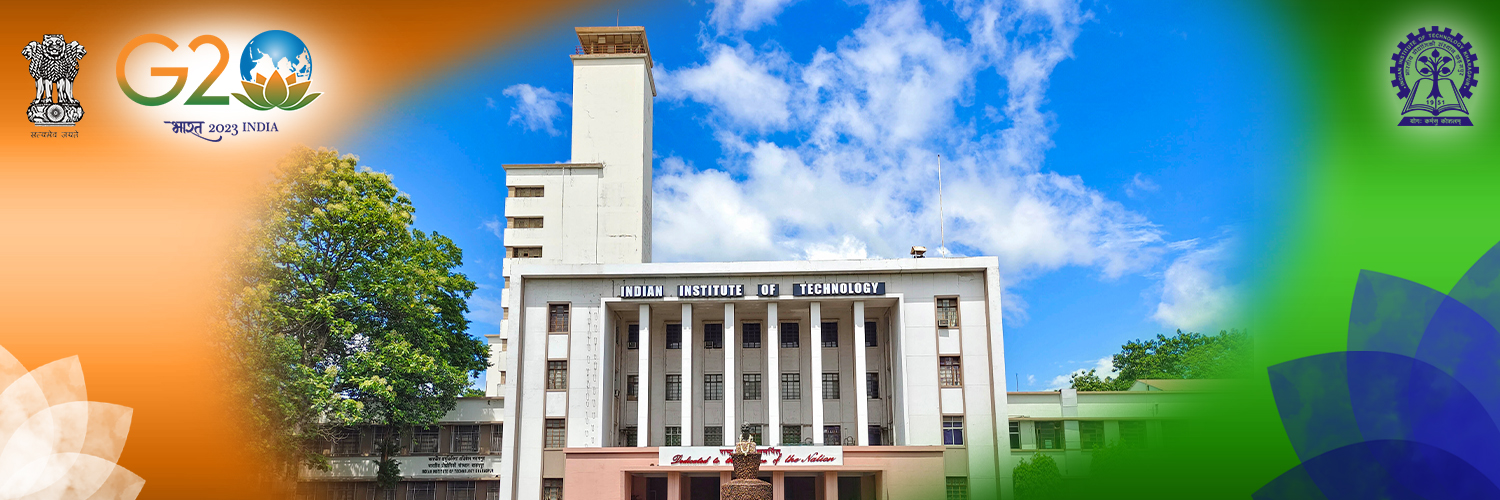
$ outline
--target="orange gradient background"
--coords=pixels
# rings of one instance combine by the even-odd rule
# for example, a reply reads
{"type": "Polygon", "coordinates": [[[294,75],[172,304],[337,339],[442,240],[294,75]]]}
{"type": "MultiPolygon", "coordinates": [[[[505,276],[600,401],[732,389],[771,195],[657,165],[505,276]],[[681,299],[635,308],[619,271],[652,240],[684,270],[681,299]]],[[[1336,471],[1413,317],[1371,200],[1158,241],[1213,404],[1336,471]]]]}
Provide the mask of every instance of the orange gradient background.
{"type": "Polygon", "coordinates": [[[402,94],[422,87],[453,66],[529,35],[528,29],[556,22],[596,1],[480,2],[458,5],[433,2],[344,2],[323,6],[302,2],[76,2],[12,7],[0,30],[0,344],[30,369],[77,354],[83,366],[90,399],[134,408],[129,439],[119,463],[145,479],[142,499],[271,498],[253,488],[255,466],[233,421],[242,404],[226,396],[225,373],[215,353],[210,329],[216,283],[232,238],[274,162],[299,143],[314,147],[358,129],[402,94]],[[161,119],[201,120],[202,108],[249,109],[232,100],[230,106],[184,106],[205,70],[198,67],[180,97],[155,109],[130,102],[117,85],[114,66],[124,44],[139,35],[158,32],[174,39],[185,54],[189,40],[204,33],[222,36],[234,55],[220,80],[238,81],[237,58],[245,43],[221,33],[255,33],[281,29],[299,36],[314,54],[313,92],[325,92],[318,101],[296,112],[266,111],[263,120],[277,121],[280,131],[210,143],[188,135],[173,135],[161,119]],[[36,89],[20,51],[29,42],[58,32],[86,47],[74,91],[86,113],[74,128],[36,128],[24,116],[36,89]],[[36,130],[79,131],[80,138],[31,138],[36,130]]]}

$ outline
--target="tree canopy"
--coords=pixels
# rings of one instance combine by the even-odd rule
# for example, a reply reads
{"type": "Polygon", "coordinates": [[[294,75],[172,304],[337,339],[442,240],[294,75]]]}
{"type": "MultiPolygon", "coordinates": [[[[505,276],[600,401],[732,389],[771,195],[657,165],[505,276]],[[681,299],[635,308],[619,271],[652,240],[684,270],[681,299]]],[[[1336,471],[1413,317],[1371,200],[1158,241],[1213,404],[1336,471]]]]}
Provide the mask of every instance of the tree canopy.
{"type": "Polygon", "coordinates": [[[448,237],[413,229],[414,209],[410,199],[396,189],[390,176],[357,165],[357,159],[331,150],[298,148],[280,162],[261,208],[239,247],[226,301],[226,349],[244,382],[238,387],[261,451],[281,462],[281,474],[295,474],[298,465],[328,467],[321,447],[337,427],[351,425],[429,425],[452,409],[469,384],[469,377],[487,368],[487,346],[467,333],[466,302],[477,285],[455,270],[461,263],[462,253],[448,237]]]}
{"type": "Polygon", "coordinates": [[[1030,460],[1021,459],[1013,469],[1013,476],[1015,496],[1018,500],[1051,500],[1063,497],[1063,479],[1059,468],[1054,459],[1037,451],[1030,460]]]}
{"type": "Polygon", "coordinates": [[[1249,334],[1236,330],[1222,331],[1216,336],[1207,336],[1200,333],[1178,331],[1171,337],[1160,334],[1149,340],[1133,340],[1122,345],[1120,352],[1112,357],[1113,366],[1118,372],[1118,377],[1101,377],[1092,370],[1071,376],[1071,387],[1078,390],[1095,391],[1126,390],[1138,379],[1185,379],[1230,378],[1247,374],[1253,362],[1249,334]]]}

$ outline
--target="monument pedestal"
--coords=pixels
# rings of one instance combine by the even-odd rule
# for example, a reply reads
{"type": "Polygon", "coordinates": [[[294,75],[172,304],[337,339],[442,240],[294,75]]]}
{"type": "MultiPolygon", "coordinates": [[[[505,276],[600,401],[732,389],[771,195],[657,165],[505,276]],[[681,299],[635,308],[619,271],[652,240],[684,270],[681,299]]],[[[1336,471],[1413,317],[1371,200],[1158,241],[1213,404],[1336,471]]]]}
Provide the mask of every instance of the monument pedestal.
{"type": "Polygon", "coordinates": [[[731,456],[733,467],[732,479],[721,487],[721,500],[772,500],[774,495],[772,485],[758,478],[761,459],[753,441],[746,439],[736,444],[735,449],[731,456]]]}

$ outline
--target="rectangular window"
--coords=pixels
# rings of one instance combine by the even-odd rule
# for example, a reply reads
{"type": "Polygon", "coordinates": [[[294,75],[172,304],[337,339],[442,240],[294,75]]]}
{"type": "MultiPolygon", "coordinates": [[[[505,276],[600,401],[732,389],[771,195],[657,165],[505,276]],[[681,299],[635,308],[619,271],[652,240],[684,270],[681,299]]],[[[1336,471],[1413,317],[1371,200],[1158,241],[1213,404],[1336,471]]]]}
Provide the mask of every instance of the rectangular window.
{"type": "Polygon", "coordinates": [[[664,436],[664,446],[681,446],[681,426],[666,426],[664,436]]]}
{"type": "Polygon", "coordinates": [[[968,494],[967,477],[946,477],[946,500],[968,500],[969,496],[968,494]]]}
{"type": "Polygon", "coordinates": [[[1010,445],[1011,449],[1016,450],[1021,449],[1021,441],[1020,426],[1019,422],[1009,422],[1010,445]]]}
{"type": "Polygon", "coordinates": [[[408,483],[408,493],[407,498],[411,500],[433,500],[435,497],[435,482],[412,482],[408,483]]]}
{"type": "Polygon", "coordinates": [[[802,441],[802,425],[782,425],[782,445],[791,445],[800,444],[802,441]]]}
{"type": "Polygon", "coordinates": [[[867,438],[870,446],[877,446],[881,445],[881,439],[882,433],[881,426],[877,425],[869,425],[867,431],[867,438]]]}
{"type": "Polygon", "coordinates": [[[438,427],[416,427],[412,429],[413,436],[412,449],[412,453],[419,454],[434,454],[438,452],[438,442],[439,434],[438,427]]]}
{"type": "Polygon", "coordinates": [[[703,324],[704,349],[723,349],[723,324],[703,324]]]}
{"type": "Polygon", "coordinates": [[[627,401],[632,401],[637,400],[639,376],[637,375],[629,375],[627,378],[627,390],[626,397],[627,401]]]}
{"type": "Polygon", "coordinates": [[[639,335],[639,324],[631,324],[627,326],[627,349],[638,349],[639,335]]]}
{"type": "Polygon", "coordinates": [[[356,483],[333,483],[329,485],[330,488],[331,500],[356,500],[357,496],[357,490],[360,485],[356,483]]]}
{"type": "Polygon", "coordinates": [[[391,454],[399,454],[399,436],[392,436],[389,426],[376,426],[373,428],[372,447],[372,453],[378,455],[383,444],[388,440],[393,441],[395,445],[395,449],[393,449],[391,454]]]}
{"type": "Polygon", "coordinates": [[[564,419],[545,419],[544,448],[562,448],[566,446],[566,428],[564,419]]]}
{"type": "Polygon", "coordinates": [[[666,349],[682,349],[682,330],[680,324],[667,324],[665,327],[665,337],[666,349]]]}
{"type": "Polygon", "coordinates": [[[542,495],[541,500],[563,500],[563,479],[543,479],[542,495]]]}
{"type": "Polygon", "coordinates": [[[704,401],[719,401],[723,399],[723,374],[705,374],[704,379],[704,401]]]}
{"type": "Polygon", "coordinates": [[[780,328],[780,346],[783,348],[798,348],[800,344],[799,340],[800,334],[800,325],[797,323],[781,323],[780,328]]]}
{"type": "Polygon", "coordinates": [[[964,445],[963,434],[964,429],[963,425],[963,417],[955,416],[943,416],[943,436],[945,445],[964,445]]]}
{"type": "Polygon", "coordinates": [[[1139,449],[1146,448],[1147,442],[1147,423],[1144,421],[1119,421],[1120,436],[1120,440],[1125,447],[1131,449],[1139,449]]]}
{"type": "Polygon", "coordinates": [[[842,439],[840,426],[836,425],[824,425],[824,445],[831,446],[836,446],[840,445],[842,439]]]}
{"type": "Polygon", "coordinates": [[[487,481],[486,496],[486,500],[499,500],[499,481],[487,481]]]}
{"type": "Polygon", "coordinates": [[[704,426],[704,446],[723,446],[723,426],[704,426]]]}
{"type": "Polygon", "coordinates": [[[1063,435],[1062,422],[1056,421],[1039,421],[1035,423],[1036,444],[1038,449],[1063,449],[1063,435]]]}
{"type": "Polygon", "coordinates": [[[402,485],[397,484],[385,489],[380,488],[378,485],[374,486],[374,490],[372,499],[377,500],[396,500],[396,491],[402,485]]]}
{"type": "Polygon", "coordinates": [[[549,304],[549,324],[548,333],[570,333],[570,312],[568,304],[549,304]]]}
{"type": "Polygon", "coordinates": [[[1079,426],[1081,446],[1082,450],[1092,450],[1104,447],[1104,423],[1101,421],[1080,421],[1079,426]]]}
{"type": "Polygon", "coordinates": [[[332,454],[336,456],[349,456],[358,455],[360,448],[360,431],[356,428],[347,428],[339,428],[335,431],[332,443],[332,454]]]}
{"type": "Polygon", "coordinates": [[[741,325],[742,339],[742,348],[748,349],[761,347],[761,323],[745,323],[741,325]]]}
{"type": "Polygon", "coordinates": [[[621,446],[632,447],[637,445],[637,426],[627,426],[621,430],[621,446]]]}
{"type": "Polygon", "coordinates": [[[864,342],[866,347],[878,347],[878,337],[877,322],[865,322],[864,342]]]}
{"type": "Polygon", "coordinates": [[[451,427],[452,431],[452,443],[451,447],[453,453],[479,453],[479,441],[480,429],[478,425],[457,425],[451,427]]]}
{"type": "Polygon", "coordinates": [[[502,454],[503,442],[503,424],[496,424],[491,426],[492,431],[491,436],[489,454],[496,455],[502,454]]]}
{"type": "Polygon", "coordinates": [[[763,426],[759,424],[749,424],[745,426],[748,428],[750,439],[758,446],[763,444],[763,426]]]}
{"type": "Polygon", "coordinates": [[[821,322],[821,339],[822,347],[829,348],[834,348],[838,347],[838,324],[835,322],[821,322]]]}
{"type": "Polygon", "coordinates": [[[547,361],[547,390],[567,390],[567,361],[557,360],[547,361]]]}
{"type": "Polygon", "coordinates": [[[512,258],[538,258],[542,257],[542,247],[508,247],[508,256],[512,258]]]}
{"type": "Polygon", "coordinates": [[[544,193],[544,187],[540,186],[510,186],[508,189],[510,197],[526,198],[531,197],[543,197],[544,193]]]}
{"type": "Polygon", "coordinates": [[[475,500],[474,494],[475,486],[474,481],[447,481],[448,489],[447,500],[475,500]]]}
{"type": "Polygon", "coordinates": [[[507,228],[513,228],[517,229],[526,228],[543,228],[543,217],[507,217],[507,228]]]}
{"type": "Polygon", "coordinates": [[[668,374],[666,377],[666,391],[665,393],[666,401],[681,401],[682,383],[680,374],[668,374]]]}
{"type": "Polygon", "coordinates": [[[958,298],[936,298],[936,306],[937,328],[957,328],[959,325],[958,302],[958,298]]]}
{"type": "Polygon", "coordinates": [[[822,376],[822,385],[823,399],[828,400],[840,399],[839,390],[839,373],[824,373],[822,376]]]}
{"type": "MultiPolygon", "coordinates": [[[[503,352],[508,352],[508,339],[502,339],[500,340],[501,350],[503,352]]],[[[507,310],[508,312],[508,307],[507,310]]]]}
{"type": "Polygon", "coordinates": [[[871,399],[880,399],[879,384],[879,376],[878,372],[868,372],[866,381],[867,385],[867,396],[871,399]]]}
{"type": "Polygon", "coordinates": [[[943,387],[958,387],[962,386],[962,380],[960,358],[957,356],[940,356],[940,385],[943,387]]]}
{"type": "Polygon", "coordinates": [[[742,392],[744,400],[761,400],[761,386],[762,378],[761,374],[750,374],[742,374],[742,392]]]}
{"type": "Polygon", "coordinates": [[[783,373],[781,376],[781,399],[786,400],[800,400],[800,373],[783,373]]]}

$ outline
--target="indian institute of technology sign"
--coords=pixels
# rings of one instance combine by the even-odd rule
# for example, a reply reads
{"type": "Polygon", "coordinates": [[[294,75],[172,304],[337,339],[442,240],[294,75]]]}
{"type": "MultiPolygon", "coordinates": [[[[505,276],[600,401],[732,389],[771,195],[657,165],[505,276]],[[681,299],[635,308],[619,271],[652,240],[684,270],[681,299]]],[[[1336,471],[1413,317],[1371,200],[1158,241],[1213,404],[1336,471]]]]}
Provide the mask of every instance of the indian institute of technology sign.
{"type": "MultiPolygon", "coordinates": [[[[886,292],[886,282],[841,282],[837,283],[793,283],[792,289],[794,297],[815,296],[883,296],[886,292]]],[[[676,290],[676,298],[743,298],[749,285],[741,284],[697,284],[695,285],[677,285],[676,290]]],[[[666,289],[664,285],[648,285],[624,285],[619,287],[618,297],[627,299],[664,298],[666,289]]],[[[758,284],[752,286],[757,297],[780,297],[780,284],[758,284]]]]}

